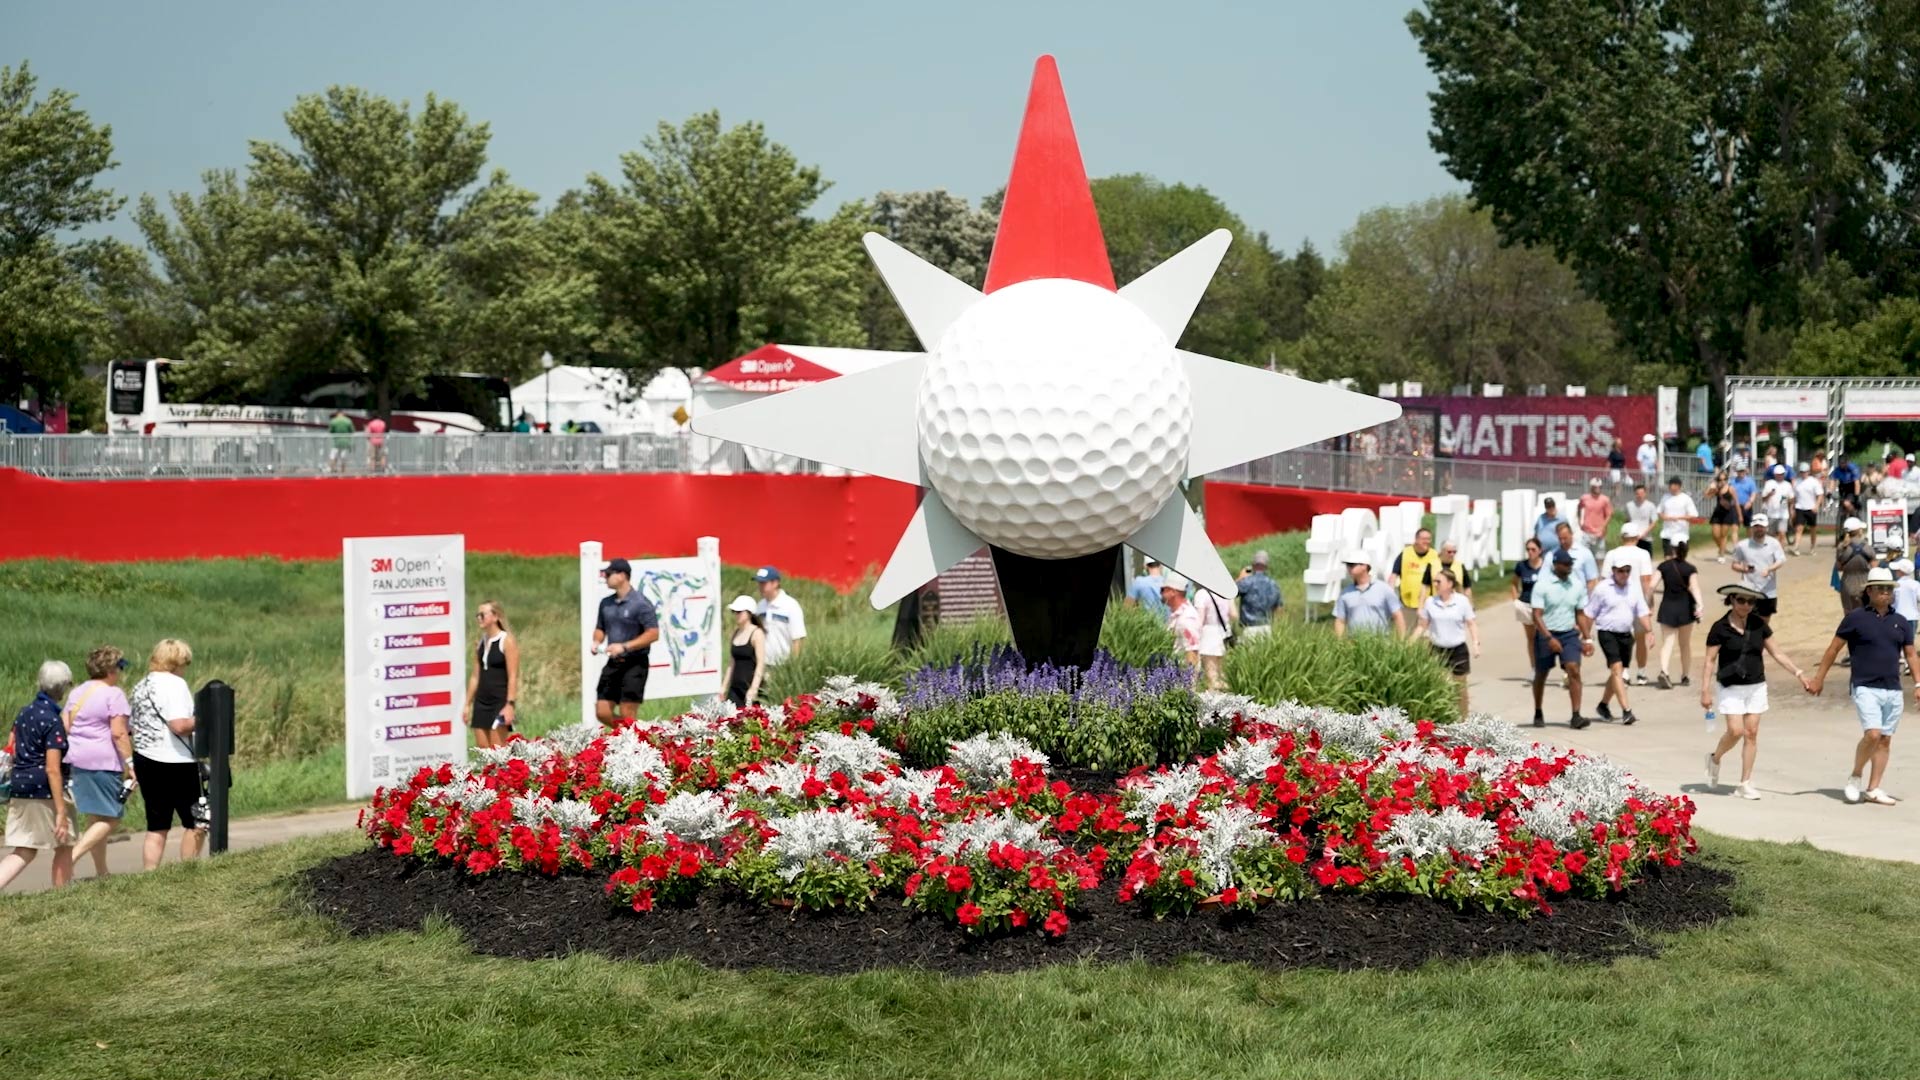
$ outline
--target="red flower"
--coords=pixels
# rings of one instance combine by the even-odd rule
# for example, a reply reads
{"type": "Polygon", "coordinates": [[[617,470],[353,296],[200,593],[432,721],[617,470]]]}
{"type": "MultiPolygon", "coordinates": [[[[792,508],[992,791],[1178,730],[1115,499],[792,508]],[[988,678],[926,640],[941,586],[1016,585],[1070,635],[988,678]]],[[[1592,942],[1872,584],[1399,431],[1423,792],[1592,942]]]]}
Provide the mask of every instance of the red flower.
{"type": "Polygon", "coordinates": [[[1229,887],[1221,892],[1219,898],[1222,905],[1229,906],[1236,904],[1239,898],[1239,890],[1235,887],[1229,887]]]}
{"type": "Polygon", "coordinates": [[[1189,888],[1194,888],[1198,886],[1194,875],[1190,869],[1183,869],[1179,871],[1179,879],[1183,885],[1189,888]]]}
{"type": "Polygon", "coordinates": [[[828,789],[826,784],[813,776],[808,776],[802,784],[802,794],[809,799],[817,798],[825,794],[828,789]]]}
{"type": "Polygon", "coordinates": [[[1564,865],[1567,873],[1577,875],[1583,871],[1588,861],[1588,856],[1584,852],[1576,851],[1567,854],[1564,858],[1564,865]]]}
{"type": "Polygon", "coordinates": [[[906,897],[911,898],[916,894],[923,880],[923,875],[917,872],[908,877],[904,884],[904,893],[906,897]]]}
{"type": "Polygon", "coordinates": [[[667,861],[659,855],[647,855],[642,859],[639,872],[649,880],[656,881],[663,880],[669,874],[669,867],[667,861]]]}
{"type": "Polygon", "coordinates": [[[1020,909],[1015,909],[1009,914],[1009,919],[1012,926],[1016,928],[1024,927],[1028,921],[1028,917],[1025,911],[1020,909]]]}
{"type": "Polygon", "coordinates": [[[689,852],[682,856],[677,868],[678,874],[683,877],[693,877],[699,874],[701,867],[700,859],[697,854],[689,852]]]}
{"type": "Polygon", "coordinates": [[[956,915],[961,925],[971,927],[979,923],[982,915],[982,909],[971,902],[959,906],[956,915]]]}
{"type": "Polygon", "coordinates": [[[647,912],[653,907],[653,893],[649,890],[642,890],[637,894],[632,902],[632,909],[636,912],[647,912]]]}
{"type": "Polygon", "coordinates": [[[973,884],[970,872],[965,865],[957,865],[948,869],[945,874],[945,884],[949,891],[958,893],[967,891],[973,884]]]}
{"type": "Polygon", "coordinates": [[[1046,931],[1053,936],[1058,937],[1064,935],[1068,928],[1070,920],[1063,910],[1055,910],[1046,917],[1043,925],[1046,931]]]}
{"type": "Polygon", "coordinates": [[[1308,853],[1305,847],[1298,845],[1290,846],[1287,852],[1287,857],[1290,862],[1297,864],[1305,863],[1308,853]]]}

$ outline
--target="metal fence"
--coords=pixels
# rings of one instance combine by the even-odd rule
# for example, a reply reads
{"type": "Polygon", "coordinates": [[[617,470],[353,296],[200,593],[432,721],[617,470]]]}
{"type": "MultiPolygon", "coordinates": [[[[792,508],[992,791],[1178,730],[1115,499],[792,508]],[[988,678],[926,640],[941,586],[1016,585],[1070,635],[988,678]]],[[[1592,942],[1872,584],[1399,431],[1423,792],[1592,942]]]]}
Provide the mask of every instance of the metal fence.
{"type": "Polygon", "coordinates": [[[347,436],[304,434],[180,435],[0,435],[0,465],[55,479],[100,479],[148,477],[213,478],[607,472],[683,472],[688,470],[688,439],[680,436],[587,434],[557,435],[494,433],[481,435],[388,433],[377,446],[365,432],[347,436]]]}
{"type": "MultiPolygon", "coordinates": [[[[492,433],[481,435],[389,433],[378,446],[365,434],[262,434],[0,436],[0,466],[59,479],[166,477],[202,478],[693,471],[689,439],[683,435],[530,434],[492,433]]],[[[1605,469],[1312,450],[1295,450],[1211,474],[1211,479],[1426,499],[1448,493],[1496,499],[1502,490],[1525,487],[1579,493],[1593,476],[1607,477],[1605,469]]],[[[1666,455],[1667,473],[1653,486],[1655,499],[1664,492],[1664,476],[1680,476],[1697,500],[1708,479],[1689,455],[1666,455]]],[[[1607,489],[1621,501],[1631,497],[1631,469],[1622,490],[1607,489]]],[[[815,471],[805,464],[795,471],[815,471]]]]}

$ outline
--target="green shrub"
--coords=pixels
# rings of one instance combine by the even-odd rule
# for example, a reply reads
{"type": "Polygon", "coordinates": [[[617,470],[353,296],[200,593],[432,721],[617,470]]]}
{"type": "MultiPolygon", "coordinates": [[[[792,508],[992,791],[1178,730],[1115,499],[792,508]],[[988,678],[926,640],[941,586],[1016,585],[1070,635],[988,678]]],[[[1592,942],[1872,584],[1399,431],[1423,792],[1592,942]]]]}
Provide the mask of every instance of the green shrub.
{"type": "Polygon", "coordinates": [[[1457,686],[1426,642],[1408,642],[1383,634],[1358,634],[1339,640],[1326,628],[1283,622],[1263,637],[1241,638],[1225,659],[1225,674],[1232,691],[1269,703],[1287,700],[1348,711],[1360,711],[1379,706],[1401,706],[1411,717],[1450,723],[1458,719],[1457,686]]]}
{"type": "Polygon", "coordinates": [[[929,629],[912,655],[911,666],[915,669],[922,667],[947,667],[968,659],[978,652],[989,652],[998,647],[1012,646],[1011,628],[1003,616],[990,616],[969,621],[938,625],[929,629]]]}
{"type": "Polygon", "coordinates": [[[1142,667],[1171,658],[1175,652],[1173,635],[1164,622],[1146,608],[1111,603],[1107,609],[1099,640],[1099,648],[1110,654],[1117,661],[1130,667],[1142,667]]]}
{"type": "Polygon", "coordinates": [[[839,624],[830,624],[817,628],[810,628],[806,643],[799,654],[770,669],[764,681],[760,701],[774,703],[816,691],[833,675],[849,675],[859,681],[898,686],[906,670],[907,658],[892,648],[886,637],[869,628],[839,624]]]}

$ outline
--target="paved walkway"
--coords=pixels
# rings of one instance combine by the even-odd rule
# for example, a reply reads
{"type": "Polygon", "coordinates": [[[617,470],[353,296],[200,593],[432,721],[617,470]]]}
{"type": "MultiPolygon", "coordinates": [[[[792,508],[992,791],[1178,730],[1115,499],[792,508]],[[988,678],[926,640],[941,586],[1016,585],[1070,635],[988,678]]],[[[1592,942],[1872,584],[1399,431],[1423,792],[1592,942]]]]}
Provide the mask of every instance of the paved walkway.
{"type": "MultiPolygon", "coordinates": [[[[297,838],[352,829],[359,810],[358,805],[292,814],[244,818],[233,821],[229,828],[229,852],[265,846],[297,838]]],[[[142,870],[144,832],[133,832],[120,835],[107,844],[109,874],[137,873],[142,870]]],[[[6,890],[10,893],[43,891],[51,887],[51,853],[42,852],[6,890]]],[[[82,858],[76,873],[76,883],[82,885],[95,873],[90,855],[82,858]]],[[[177,829],[170,837],[163,865],[177,861],[179,837],[177,829]]]]}
{"type": "MultiPolygon", "coordinates": [[[[1700,568],[1706,606],[1693,638],[1693,686],[1662,691],[1651,685],[1630,690],[1638,721],[1632,728],[1601,721],[1578,733],[1567,726],[1568,698],[1557,674],[1549,678],[1545,702],[1546,729],[1533,730],[1530,673],[1520,627],[1504,606],[1481,612],[1483,653],[1470,680],[1471,708],[1511,720],[1546,742],[1606,755],[1661,791],[1688,793],[1699,807],[1695,824],[1714,832],[1742,838],[1808,842],[1824,849],[1877,858],[1920,861],[1920,780],[1920,739],[1896,738],[1884,787],[1907,802],[1895,807],[1845,804],[1841,794],[1860,729],[1847,696],[1847,669],[1835,664],[1820,698],[1810,697],[1783,668],[1768,660],[1770,708],[1763,719],[1754,783],[1764,798],[1751,802],[1732,794],[1739,777],[1738,746],[1722,761],[1721,786],[1710,792],[1705,785],[1704,758],[1718,737],[1706,731],[1699,696],[1699,673],[1706,629],[1726,610],[1713,590],[1735,579],[1708,544],[1704,557],[1691,560],[1700,568]]],[[[1781,572],[1780,612],[1774,622],[1777,645],[1811,674],[1840,619],[1839,597],[1829,588],[1832,548],[1828,537],[1811,557],[1791,558],[1781,572]]],[[[1605,681],[1604,660],[1597,654],[1583,662],[1583,713],[1592,719],[1605,681]]],[[[1920,718],[1909,699],[1907,721],[1920,731],[1920,718]]],[[[1658,672],[1657,641],[1647,674],[1653,680],[1658,672]]],[[[1676,684],[1680,661],[1677,645],[1673,661],[1676,684]]]]}

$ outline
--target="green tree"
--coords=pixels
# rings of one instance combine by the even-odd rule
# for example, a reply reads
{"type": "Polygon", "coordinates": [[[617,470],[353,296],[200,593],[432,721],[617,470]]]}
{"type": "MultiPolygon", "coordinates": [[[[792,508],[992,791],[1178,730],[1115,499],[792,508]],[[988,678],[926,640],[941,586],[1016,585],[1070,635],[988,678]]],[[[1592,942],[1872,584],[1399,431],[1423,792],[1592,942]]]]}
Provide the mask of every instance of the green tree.
{"type": "Polygon", "coordinates": [[[1826,322],[1804,327],[1796,336],[1777,373],[1787,375],[1865,377],[1908,377],[1920,370],[1920,301],[1909,296],[1884,300],[1867,317],[1849,324],[1826,322]]]}
{"type": "Polygon", "coordinates": [[[1440,387],[1486,381],[1502,383],[1616,381],[1629,365],[1617,351],[1605,309],[1583,293],[1573,273],[1544,251],[1502,244],[1490,217],[1456,195],[1365,213],[1342,239],[1342,261],[1331,281],[1308,305],[1308,332],[1296,354],[1302,373],[1315,378],[1355,377],[1364,385],[1415,378],[1440,387]]]}
{"type": "Polygon", "coordinates": [[[100,243],[64,241],[61,234],[111,218],[122,202],[110,190],[96,185],[100,174],[113,166],[110,127],[94,124],[68,91],[54,89],[36,101],[37,80],[24,62],[19,68],[0,68],[0,400],[14,400],[30,387],[55,400],[65,396],[80,378],[82,366],[99,346],[100,310],[91,288],[90,269],[105,256],[100,243]]]}
{"type": "Polygon", "coordinates": [[[858,313],[864,270],[858,235],[868,212],[862,204],[851,204],[824,222],[806,216],[829,186],[816,167],[804,166],[754,122],[724,128],[718,112],[704,112],[678,127],[663,122],[638,152],[623,154],[620,182],[592,174],[582,190],[567,193],[556,209],[557,226],[579,265],[593,276],[601,325],[590,346],[595,353],[625,358],[631,367],[715,366],[758,344],[775,340],[850,345],[865,343],[858,313]]]}
{"type": "Polygon", "coordinates": [[[1920,11],[1911,0],[1869,4],[1845,0],[1806,0],[1760,5],[1697,0],[1430,0],[1408,22],[1440,84],[1433,96],[1434,146],[1510,241],[1549,247],[1576,269],[1591,294],[1605,303],[1632,350],[1644,361],[1677,361],[1716,380],[1747,367],[1758,335],[1799,323],[1803,300],[1863,289],[1870,296],[1912,287],[1920,134],[1920,11]]]}
{"type": "MultiPolygon", "coordinates": [[[[983,282],[997,226],[997,215],[983,208],[975,208],[963,197],[941,190],[906,192],[880,192],[866,203],[865,229],[881,234],[934,265],[978,288],[983,282]]],[[[912,351],[921,347],[886,286],[869,262],[863,275],[859,318],[868,348],[912,351]]]]}

